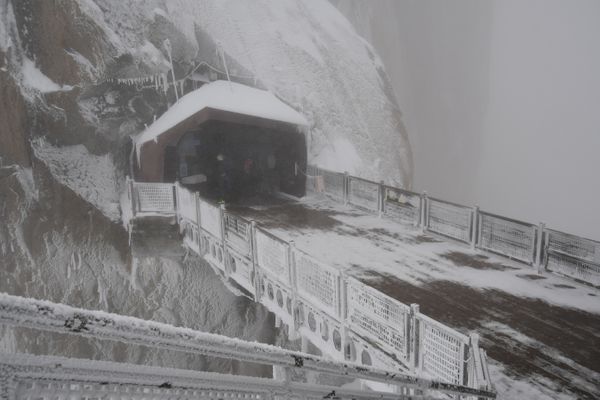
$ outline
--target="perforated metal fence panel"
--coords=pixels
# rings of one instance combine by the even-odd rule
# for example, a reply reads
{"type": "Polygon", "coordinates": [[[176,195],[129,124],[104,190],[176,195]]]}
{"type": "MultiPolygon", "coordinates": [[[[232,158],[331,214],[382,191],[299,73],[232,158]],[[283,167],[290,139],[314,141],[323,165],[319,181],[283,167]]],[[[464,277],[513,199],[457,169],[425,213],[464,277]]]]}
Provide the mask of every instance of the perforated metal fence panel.
{"type": "Polygon", "coordinates": [[[290,286],[289,255],[289,245],[285,242],[268,233],[261,229],[257,229],[255,238],[256,244],[256,254],[258,265],[267,271],[276,279],[290,286]]]}
{"type": "Polygon", "coordinates": [[[225,227],[226,239],[229,245],[237,252],[245,257],[249,257],[251,252],[251,223],[243,218],[229,213],[225,213],[225,227]]]}
{"type": "Polygon", "coordinates": [[[533,263],[535,258],[536,228],[534,225],[497,216],[482,212],[479,218],[479,230],[478,247],[510,257],[528,263],[533,263]]]}
{"type": "Polygon", "coordinates": [[[348,202],[358,207],[366,209],[370,211],[379,211],[379,185],[378,183],[354,177],[348,177],[348,202]]]}
{"type": "Polygon", "coordinates": [[[214,236],[219,239],[222,239],[221,214],[220,208],[201,199],[199,202],[200,217],[201,227],[206,231],[214,236]]]}
{"type": "Polygon", "coordinates": [[[173,185],[164,183],[143,183],[135,182],[133,185],[135,198],[137,201],[137,211],[142,212],[171,213],[176,212],[173,190],[173,185]]]}
{"type": "Polygon", "coordinates": [[[401,223],[410,224],[414,226],[418,225],[420,221],[421,211],[421,196],[416,193],[390,187],[385,187],[383,211],[384,216],[390,219],[401,223]]]}
{"type": "Polygon", "coordinates": [[[427,200],[428,208],[428,212],[427,229],[433,232],[437,233],[465,242],[469,243],[471,235],[472,211],[470,208],[431,198],[427,200]]]}
{"type": "Polygon", "coordinates": [[[420,360],[420,368],[424,371],[437,379],[448,383],[459,384],[463,384],[464,371],[466,358],[465,355],[465,347],[468,343],[467,337],[421,314],[417,314],[417,318],[419,322],[420,360]]]}
{"type": "Polygon", "coordinates": [[[194,193],[179,185],[176,185],[177,201],[177,212],[179,216],[193,222],[197,223],[197,213],[196,204],[195,193],[194,193]]]}
{"type": "Polygon", "coordinates": [[[548,250],[546,257],[546,268],[551,271],[559,273],[600,287],[600,264],[587,261],[575,258],[559,252],[548,250]]]}
{"type": "Polygon", "coordinates": [[[353,330],[369,337],[374,337],[378,340],[378,344],[388,351],[391,351],[407,366],[409,359],[407,330],[410,317],[410,308],[394,299],[364,284],[353,278],[347,278],[347,298],[348,318],[353,330]]]}
{"type": "Polygon", "coordinates": [[[321,191],[330,196],[340,201],[344,201],[345,195],[345,175],[340,173],[319,169],[319,175],[321,180],[318,184],[323,186],[321,191]]]}
{"type": "Polygon", "coordinates": [[[600,263],[600,242],[587,239],[554,230],[546,230],[547,245],[549,250],[562,253],[574,258],[588,261],[594,263],[600,263]]]}
{"type": "Polygon", "coordinates": [[[327,312],[334,316],[339,316],[339,300],[340,296],[339,279],[339,271],[321,263],[301,251],[295,250],[294,253],[296,268],[296,274],[298,290],[300,294],[317,305],[321,306],[327,312]]]}
{"type": "Polygon", "coordinates": [[[320,191],[318,187],[317,182],[320,178],[322,182],[322,179],[319,175],[319,171],[318,167],[311,165],[307,165],[306,170],[306,186],[307,192],[318,192],[320,191]]]}

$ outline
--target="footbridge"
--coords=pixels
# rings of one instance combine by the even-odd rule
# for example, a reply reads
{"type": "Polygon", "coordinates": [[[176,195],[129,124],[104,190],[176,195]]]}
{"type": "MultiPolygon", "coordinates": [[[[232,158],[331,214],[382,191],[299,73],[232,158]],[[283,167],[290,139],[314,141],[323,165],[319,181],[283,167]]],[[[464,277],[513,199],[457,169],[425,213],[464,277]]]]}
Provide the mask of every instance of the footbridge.
{"type": "MultiPolygon", "coordinates": [[[[322,355],[337,362],[345,362],[431,379],[437,382],[491,392],[494,386],[490,379],[486,352],[480,348],[478,333],[462,333],[421,313],[418,304],[404,304],[360,280],[348,270],[311,252],[312,244],[297,245],[287,232],[293,231],[295,209],[303,202],[287,198],[270,199],[271,203],[259,207],[229,206],[214,203],[176,183],[144,183],[128,180],[127,204],[131,207],[128,223],[131,231],[137,220],[162,216],[176,219],[187,248],[205,259],[230,287],[264,305],[276,315],[277,324],[285,328],[290,338],[301,338],[303,351],[308,351],[311,344],[322,355]]],[[[359,191],[354,181],[347,183],[345,174],[327,175],[313,168],[308,181],[309,190],[380,214],[379,207],[383,198],[377,183],[374,191],[368,186],[359,191]]],[[[419,210],[396,214],[403,217],[420,218],[419,210]]],[[[322,223],[323,215],[316,215],[314,224],[322,223]]],[[[336,247],[335,241],[327,245],[336,247]]],[[[370,182],[356,181],[361,184],[370,182]]]]}

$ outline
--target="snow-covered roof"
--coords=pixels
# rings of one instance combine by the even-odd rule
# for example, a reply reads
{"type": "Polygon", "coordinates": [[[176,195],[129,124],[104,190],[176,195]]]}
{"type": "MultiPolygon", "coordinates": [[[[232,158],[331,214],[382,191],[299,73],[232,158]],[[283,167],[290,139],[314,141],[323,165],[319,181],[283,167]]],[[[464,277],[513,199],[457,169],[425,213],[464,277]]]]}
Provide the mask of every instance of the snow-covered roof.
{"type": "Polygon", "coordinates": [[[200,88],[184,96],[135,139],[138,150],[143,144],[156,138],[169,129],[192,116],[205,108],[215,109],[303,126],[307,126],[308,122],[305,117],[280,100],[270,92],[258,89],[237,83],[219,80],[204,85],[200,88]]]}

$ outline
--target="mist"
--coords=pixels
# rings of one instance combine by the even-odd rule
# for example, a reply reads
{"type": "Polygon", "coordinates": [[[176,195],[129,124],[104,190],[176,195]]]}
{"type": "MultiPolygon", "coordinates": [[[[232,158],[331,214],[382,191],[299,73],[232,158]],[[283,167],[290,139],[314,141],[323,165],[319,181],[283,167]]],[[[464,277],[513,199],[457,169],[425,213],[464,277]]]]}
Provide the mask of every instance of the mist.
{"type": "Polygon", "coordinates": [[[334,3],[354,24],[359,33],[372,43],[382,58],[393,84],[413,149],[415,169],[413,189],[435,196],[469,205],[477,204],[484,210],[534,223],[543,222],[549,227],[600,240],[600,214],[598,210],[600,157],[600,2],[584,0],[570,1],[513,0],[489,1],[462,0],[449,2],[426,0],[415,1],[393,0],[366,2],[341,0],[334,3]]]}

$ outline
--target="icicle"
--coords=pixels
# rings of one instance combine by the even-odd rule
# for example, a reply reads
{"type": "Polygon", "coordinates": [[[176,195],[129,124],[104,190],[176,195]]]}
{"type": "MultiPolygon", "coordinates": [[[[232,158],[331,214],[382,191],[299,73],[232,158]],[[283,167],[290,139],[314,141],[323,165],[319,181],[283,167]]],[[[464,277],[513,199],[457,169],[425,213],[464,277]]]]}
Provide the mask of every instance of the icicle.
{"type": "Polygon", "coordinates": [[[155,90],[158,91],[158,79],[156,74],[155,76],[153,76],[154,83],[155,87],[155,90]]]}
{"type": "Polygon", "coordinates": [[[168,86],[167,75],[165,74],[164,73],[162,78],[163,80],[163,90],[165,94],[168,92],[168,86]]]}

